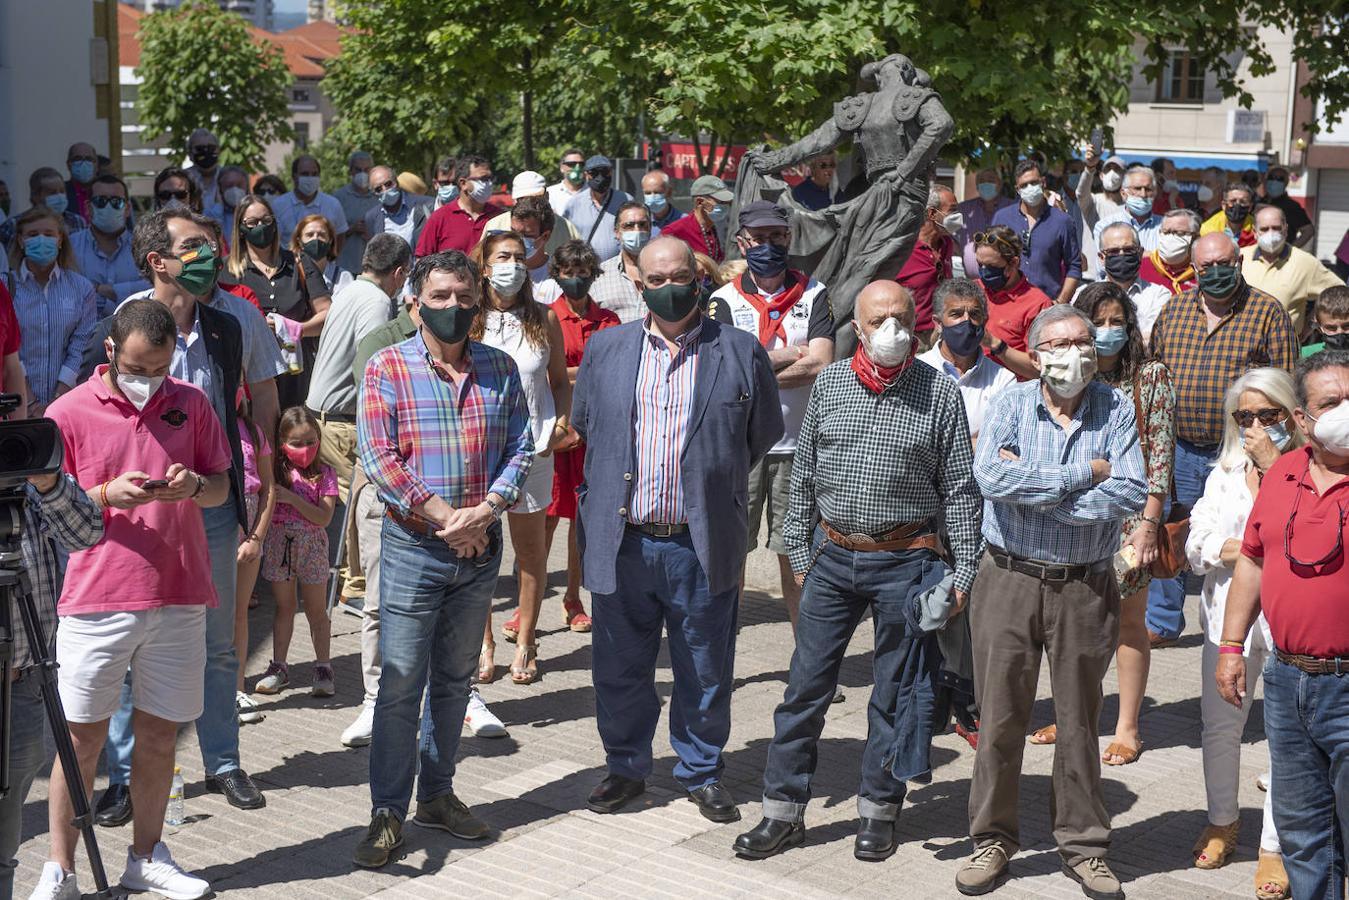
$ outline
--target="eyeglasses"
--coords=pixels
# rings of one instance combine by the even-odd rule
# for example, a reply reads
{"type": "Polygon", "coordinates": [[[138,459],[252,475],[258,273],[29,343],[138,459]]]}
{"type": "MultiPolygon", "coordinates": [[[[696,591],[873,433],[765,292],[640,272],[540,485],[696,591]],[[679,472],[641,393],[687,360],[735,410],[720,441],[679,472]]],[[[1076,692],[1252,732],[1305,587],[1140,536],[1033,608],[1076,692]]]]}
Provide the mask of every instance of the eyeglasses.
{"type": "Polygon", "coordinates": [[[1311,562],[1300,560],[1292,554],[1291,547],[1294,536],[1294,523],[1305,487],[1306,473],[1298,481],[1297,490],[1291,514],[1285,529],[1285,556],[1291,565],[1304,568],[1315,568],[1325,565],[1338,557],[1343,552],[1343,534],[1346,516],[1344,504],[1337,504],[1338,518],[1338,526],[1335,530],[1336,540],[1334,548],[1321,558],[1311,562]]]}
{"type": "Polygon", "coordinates": [[[166,201],[173,199],[184,201],[188,199],[190,193],[186,190],[161,190],[156,193],[157,200],[166,201]]]}
{"type": "Polygon", "coordinates": [[[103,195],[92,197],[90,202],[96,208],[101,209],[110,206],[121,211],[126,205],[126,199],[122,197],[103,195]]]}
{"type": "Polygon", "coordinates": [[[1019,238],[1022,244],[1022,251],[1023,255],[1031,253],[1031,249],[1032,229],[1023,229],[1018,235],[1019,238]]]}
{"type": "Polygon", "coordinates": [[[1136,247],[1127,247],[1123,248],[1102,249],[1101,253],[1103,257],[1109,258],[1131,255],[1140,255],[1140,249],[1136,247]]]}
{"type": "Polygon", "coordinates": [[[1280,408],[1263,408],[1255,411],[1245,410],[1234,410],[1231,415],[1235,422],[1242,428],[1250,428],[1257,419],[1264,426],[1271,426],[1282,420],[1287,414],[1280,408]]]}
{"type": "Polygon", "coordinates": [[[973,240],[976,245],[994,246],[1004,257],[1019,256],[1022,249],[1013,243],[993,232],[978,232],[973,235],[973,240]]]}
{"type": "Polygon", "coordinates": [[[1085,352],[1094,349],[1095,345],[1093,338],[1087,337],[1076,341],[1065,339],[1059,339],[1048,342],[1044,342],[1037,346],[1036,350],[1042,352],[1046,349],[1052,352],[1061,352],[1073,347],[1085,352]]]}
{"type": "Polygon", "coordinates": [[[587,170],[588,174],[594,177],[606,177],[612,175],[612,169],[608,168],[595,168],[587,170]]]}
{"type": "Polygon", "coordinates": [[[249,229],[261,226],[271,225],[275,223],[274,217],[270,216],[266,216],[256,219],[245,219],[241,220],[242,227],[249,229]]]}

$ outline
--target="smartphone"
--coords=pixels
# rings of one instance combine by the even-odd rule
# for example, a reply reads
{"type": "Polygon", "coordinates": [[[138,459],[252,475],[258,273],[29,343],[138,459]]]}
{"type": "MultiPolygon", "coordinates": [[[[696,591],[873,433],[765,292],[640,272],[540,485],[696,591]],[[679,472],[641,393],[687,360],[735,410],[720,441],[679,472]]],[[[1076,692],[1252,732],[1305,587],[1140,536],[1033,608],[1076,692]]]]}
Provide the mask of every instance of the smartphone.
{"type": "Polygon", "coordinates": [[[145,490],[165,488],[169,485],[169,481],[166,479],[151,479],[143,482],[141,486],[145,490]]]}
{"type": "Polygon", "coordinates": [[[1097,156],[1099,157],[1103,148],[1104,137],[1103,128],[1098,126],[1091,131],[1090,138],[1090,142],[1097,156]]]}

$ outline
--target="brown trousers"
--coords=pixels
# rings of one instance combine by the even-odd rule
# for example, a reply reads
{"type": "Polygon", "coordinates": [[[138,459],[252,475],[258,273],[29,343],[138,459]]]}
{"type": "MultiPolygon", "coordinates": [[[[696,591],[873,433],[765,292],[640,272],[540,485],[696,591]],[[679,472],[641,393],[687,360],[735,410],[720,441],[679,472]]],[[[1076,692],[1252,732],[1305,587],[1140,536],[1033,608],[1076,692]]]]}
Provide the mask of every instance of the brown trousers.
{"type": "Polygon", "coordinates": [[[1111,832],[1101,784],[1098,723],[1103,698],[1101,684],[1118,643],[1120,600],[1113,567],[1107,565],[1083,580],[1053,583],[998,567],[986,553],[971,592],[970,614],[976,697],[980,711],[979,738],[969,799],[970,831],[977,847],[1000,843],[1009,856],[1020,848],[1018,818],[1019,784],[1029,722],[1035,698],[1042,653],[1048,656],[1057,729],[1050,799],[1054,836],[1063,860],[1072,866],[1089,857],[1105,857],[1111,832]]]}

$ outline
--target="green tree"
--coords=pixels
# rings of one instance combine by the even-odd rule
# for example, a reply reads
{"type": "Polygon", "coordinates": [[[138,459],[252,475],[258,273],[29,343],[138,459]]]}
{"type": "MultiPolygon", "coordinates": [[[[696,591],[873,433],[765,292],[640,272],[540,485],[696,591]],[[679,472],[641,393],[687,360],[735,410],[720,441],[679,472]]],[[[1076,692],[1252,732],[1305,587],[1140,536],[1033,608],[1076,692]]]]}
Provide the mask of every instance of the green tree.
{"type": "Polygon", "coordinates": [[[292,79],[278,47],[264,40],[255,40],[240,15],[225,12],[212,0],[187,0],[178,8],[145,16],[138,35],[141,51],[138,115],[149,137],[167,134],[170,148],[185,155],[189,136],[196,127],[209,127],[220,140],[222,162],[253,168],[261,166],[267,144],[292,138],[286,94],[292,79]]]}

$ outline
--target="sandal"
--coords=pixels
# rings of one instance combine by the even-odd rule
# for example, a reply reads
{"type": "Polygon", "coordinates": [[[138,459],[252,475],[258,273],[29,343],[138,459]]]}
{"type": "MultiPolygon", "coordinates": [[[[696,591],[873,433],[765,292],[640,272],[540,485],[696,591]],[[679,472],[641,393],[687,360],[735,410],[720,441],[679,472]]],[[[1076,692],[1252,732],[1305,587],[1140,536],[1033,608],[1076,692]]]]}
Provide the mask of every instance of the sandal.
{"type": "Polygon", "coordinates": [[[1111,766],[1119,766],[1131,764],[1136,761],[1143,751],[1144,743],[1140,741],[1137,750],[1119,742],[1113,742],[1108,745],[1102,756],[1102,762],[1111,766]],[[1106,758],[1113,756],[1120,757],[1121,762],[1111,762],[1106,758]]]}
{"type": "Polygon", "coordinates": [[[1256,897],[1260,900],[1283,900],[1288,896],[1289,881],[1280,853],[1260,850],[1254,879],[1256,897]],[[1275,886],[1274,890],[1266,889],[1271,885],[1275,886]]]}
{"type": "Polygon", "coordinates": [[[1052,745],[1056,743],[1056,724],[1050,724],[1032,733],[1028,739],[1030,743],[1037,745],[1052,745]]]}
{"type": "Polygon", "coordinates": [[[517,685],[527,685],[535,682],[540,678],[537,660],[537,644],[518,644],[516,652],[516,656],[510,667],[511,680],[517,685]]]}
{"type": "Polygon", "coordinates": [[[583,605],[579,599],[564,599],[564,612],[567,625],[572,632],[581,633],[589,633],[592,629],[592,620],[586,613],[583,605]]]}
{"type": "Polygon", "coordinates": [[[502,626],[502,634],[506,642],[515,643],[518,636],[520,614],[518,608],[502,626]]]}
{"type": "Polygon", "coordinates": [[[1226,826],[1207,825],[1192,849],[1196,868],[1207,870],[1217,869],[1224,866],[1236,848],[1239,823],[1233,823],[1226,826]]]}
{"type": "Polygon", "coordinates": [[[496,679],[496,668],[494,659],[495,645],[491,643],[485,643],[481,646],[477,680],[478,684],[490,684],[496,679]]]}

